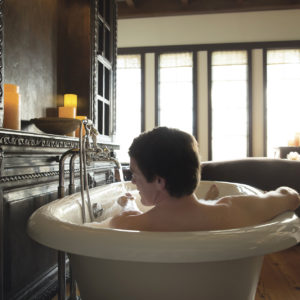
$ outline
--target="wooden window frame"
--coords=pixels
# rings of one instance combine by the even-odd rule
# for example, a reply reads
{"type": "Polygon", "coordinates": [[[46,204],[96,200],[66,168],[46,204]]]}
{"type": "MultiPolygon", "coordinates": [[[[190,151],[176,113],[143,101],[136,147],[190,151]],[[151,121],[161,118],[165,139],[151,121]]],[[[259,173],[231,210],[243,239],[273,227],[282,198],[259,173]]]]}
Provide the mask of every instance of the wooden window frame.
{"type": "MultiPolygon", "coordinates": [[[[123,54],[139,54],[154,53],[155,57],[155,125],[159,124],[157,107],[158,108],[158,54],[177,52],[193,52],[193,87],[194,109],[193,131],[195,136],[198,137],[198,107],[198,101],[197,101],[199,93],[197,82],[198,82],[198,73],[197,75],[198,66],[197,53],[200,51],[207,51],[208,55],[207,54],[208,98],[208,158],[210,161],[212,156],[211,141],[211,109],[210,105],[211,95],[211,60],[210,56],[212,51],[239,50],[246,50],[248,54],[248,87],[247,91],[248,111],[248,144],[247,155],[251,157],[253,154],[253,144],[252,103],[252,88],[253,84],[252,79],[252,50],[257,49],[262,49],[263,53],[263,107],[263,115],[264,119],[263,124],[263,135],[264,139],[263,150],[263,155],[266,156],[266,134],[267,130],[266,109],[266,86],[267,82],[266,65],[266,50],[275,49],[287,49],[300,48],[300,40],[296,40],[292,41],[281,41],[259,42],[231,43],[201,44],[182,45],[160,46],[132,47],[118,48],[118,53],[123,54]]],[[[143,79],[143,101],[145,101],[145,82],[143,79]]],[[[145,111],[142,119],[145,120],[145,111]]],[[[143,108],[145,108],[145,103],[143,103],[143,108]]],[[[142,72],[146,72],[144,68],[142,72]]]]}

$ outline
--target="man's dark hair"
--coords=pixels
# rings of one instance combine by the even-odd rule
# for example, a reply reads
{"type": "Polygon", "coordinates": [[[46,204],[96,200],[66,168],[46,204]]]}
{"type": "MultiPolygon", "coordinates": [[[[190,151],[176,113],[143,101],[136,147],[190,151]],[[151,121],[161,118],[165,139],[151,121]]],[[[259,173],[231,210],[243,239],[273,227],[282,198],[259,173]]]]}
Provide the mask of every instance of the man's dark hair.
{"type": "Polygon", "coordinates": [[[157,127],[151,131],[143,133],[141,135],[134,139],[129,149],[129,153],[130,157],[135,159],[139,168],[148,182],[152,182],[157,175],[165,179],[166,183],[166,188],[170,195],[175,197],[179,197],[192,194],[198,185],[200,178],[200,162],[199,153],[197,147],[197,143],[193,136],[177,129],[162,127],[157,127]]]}

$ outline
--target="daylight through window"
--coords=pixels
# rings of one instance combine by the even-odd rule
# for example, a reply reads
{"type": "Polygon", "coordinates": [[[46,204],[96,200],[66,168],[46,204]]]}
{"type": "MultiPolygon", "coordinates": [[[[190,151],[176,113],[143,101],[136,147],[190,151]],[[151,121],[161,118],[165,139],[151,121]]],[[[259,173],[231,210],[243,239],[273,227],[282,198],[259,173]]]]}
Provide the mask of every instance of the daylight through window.
{"type": "Polygon", "coordinates": [[[158,113],[159,125],[177,128],[190,133],[193,134],[193,57],[192,53],[173,53],[171,54],[161,54],[159,57],[159,96],[158,113]]]}
{"type": "Polygon", "coordinates": [[[217,51],[212,53],[212,78],[211,101],[211,110],[212,130],[211,134],[212,140],[212,159],[214,160],[242,158],[247,156],[248,146],[248,115],[247,86],[248,82],[247,75],[247,51],[217,51]]]}
{"type": "Polygon", "coordinates": [[[120,150],[117,151],[118,158],[120,162],[129,162],[128,149],[134,137],[140,134],[141,130],[141,55],[119,55],[117,59],[117,81],[116,118],[117,121],[116,126],[116,141],[120,146],[120,150]]]}
{"type": "Polygon", "coordinates": [[[276,147],[288,145],[288,140],[294,137],[296,132],[300,132],[300,123],[299,119],[300,105],[300,49],[285,49],[281,50],[267,50],[267,103],[266,107],[267,113],[267,155],[270,157],[274,157],[274,152],[276,147]]]}

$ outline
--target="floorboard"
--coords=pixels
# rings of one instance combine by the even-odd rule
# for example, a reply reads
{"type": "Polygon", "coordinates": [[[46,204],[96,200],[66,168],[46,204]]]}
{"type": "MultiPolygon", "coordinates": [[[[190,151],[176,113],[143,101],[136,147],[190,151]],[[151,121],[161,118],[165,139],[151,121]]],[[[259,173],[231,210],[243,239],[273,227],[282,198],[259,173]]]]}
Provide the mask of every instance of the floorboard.
{"type": "Polygon", "coordinates": [[[300,300],[300,245],[291,248],[283,251],[271,254],[265,256],[263,264],[255,300],[300,300]]]}

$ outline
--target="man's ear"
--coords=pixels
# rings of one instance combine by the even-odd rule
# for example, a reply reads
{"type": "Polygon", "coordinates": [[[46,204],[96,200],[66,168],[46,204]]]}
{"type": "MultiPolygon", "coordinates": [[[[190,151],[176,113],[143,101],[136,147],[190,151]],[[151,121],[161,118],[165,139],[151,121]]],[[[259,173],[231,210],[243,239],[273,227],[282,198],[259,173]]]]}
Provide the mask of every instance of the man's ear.
{"type": "Polygon", "coordinates": [[[166,185],[166,180],[163,178],[159,176],[157,176],[155,182],[156,180],[156,185],[159,190],[164,190],[166,185]]]}

